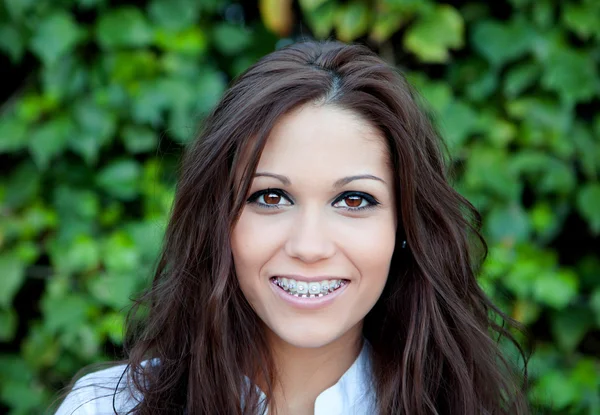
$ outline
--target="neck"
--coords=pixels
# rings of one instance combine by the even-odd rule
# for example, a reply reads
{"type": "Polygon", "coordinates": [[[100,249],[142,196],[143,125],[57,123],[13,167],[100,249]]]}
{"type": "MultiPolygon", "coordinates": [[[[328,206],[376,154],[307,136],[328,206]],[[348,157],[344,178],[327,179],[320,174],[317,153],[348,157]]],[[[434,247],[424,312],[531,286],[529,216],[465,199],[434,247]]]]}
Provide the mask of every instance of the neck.
{"type": "Polygon", "coordinates": [[[335,384],[354,362],[359,355],[362,345],[362,324],[358,324],[342,336],[331,343],[318,348],[302,348],[289,344],[271,332],[268,337],[277,371],[277,381],[275,385],[274,397],[277,415],[314,413],[314,403],[319,394],[335,384]]]}

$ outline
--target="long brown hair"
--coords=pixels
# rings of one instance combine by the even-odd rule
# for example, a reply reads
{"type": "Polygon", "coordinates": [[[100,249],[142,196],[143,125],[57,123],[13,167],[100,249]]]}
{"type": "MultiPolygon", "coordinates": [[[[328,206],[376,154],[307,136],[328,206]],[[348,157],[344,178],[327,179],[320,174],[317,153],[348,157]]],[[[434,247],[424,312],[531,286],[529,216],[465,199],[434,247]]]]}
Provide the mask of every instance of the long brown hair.
{"type": "Polygon", "coordinates": [[[480,217],[475,208],[449,185],[442,141],[423,110],[416,104],[416,95],[403,76],[366,47],[335,42],[309,42],[292,45],[265,56],[234,81],[204,125],[202,132],[184,155],[173,209],[151,289],[143,296],[130,317],[129,380],[144,398],[132,412],[145,415],[170,413],[255,415],[261,412],[260,394],[244,376],[258,373],[266,382],[267,405],[271,400],[276,371],[259,320],[238,287],[229,240],[268,134],[281,116],[301,105],[316,101],[350,110],[377,127],[387,141],[395,180],[398,224],[397,244],[386,286],[378,302],[365,318],[364,335],[371,345],[374,389],[380,414],[523,414],[528,412],[522,390],[525,377],[517,375],[498,348],[498,337],[504,337],[518,344],[497,318],[515,325],[492,304],[476,283],[475,274],[488,249],[479,232],[480,217]],[[141,322],[134,317],[141,304],[147,310],[141,322]],[[156,357],[157,365],[141,363],[156,357]],[[234,179],[235,172],[242,170],[241,180],[234,179]],[[404,238],[409,248],[399,249],[404,238]]]}

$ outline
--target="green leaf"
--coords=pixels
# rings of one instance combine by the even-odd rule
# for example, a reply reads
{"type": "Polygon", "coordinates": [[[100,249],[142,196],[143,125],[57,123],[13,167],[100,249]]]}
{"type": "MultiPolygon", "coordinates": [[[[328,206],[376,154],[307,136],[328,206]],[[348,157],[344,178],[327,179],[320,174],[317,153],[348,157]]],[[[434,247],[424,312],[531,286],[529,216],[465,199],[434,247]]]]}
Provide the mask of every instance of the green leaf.
{"type": "Polygon", "coordinates": [[[45,123],[33,130],[30,137],[29,144],[29,148],[34,160],[40,169],[45,170],[49,165],[50,161],[59,155],[63,152],[74,130],[74,126],[71,120],[66,116],[60,116],[45,123]]]}
{"type": "Polygon", "coordinates": [[[531,49],[536,37],[536,35],[531,26],[521,19],[515,19],[506,24],[488,20],[475,23],[471,33],[471,42],[476,50],[490,62],[493,66],[498,66],[521,57],[531,49]]]}
{"type": "Polygon", "coordinates": [[[27,146],[27,137],[26,133],[27,131],[26,124],[15,117],[5,117],[0,118],[0,153],[8,153],[15,152],[27,146]]]}
{"type": "Polygon", "coordinates": [[[593,316],[589,309],[579,307],[572,307],[553,313],[551,320],[551,327],[552,333],[561,349],[569,353],[574,352],[576,348],[586,334],[593,326],[593,316]]]}
{"type": "Polygon", "coordinates": [[[185,145],[194,139],[194,133],[199,119],[190,106],[176,105],[171,112],[168,121],[168,129],[171,136],[178,142],[185,145]]]}
{"type": "Polygon", "coordinates": [[[368,30],[370,19],[370,13],[368,7],[364,2],[353,1],[347,4],[339,6],[335,14],[335,20],[334,20],[337,37],[340,40],[344,42],[350,42],[366,34],[368,30]]]}
{"type": "Polygon", "coordinates": [[[116,116],[105,108],[101,106],[89,99],[78,101],[74,106],[74,117],[82,131],[87,134],[94,134],[98,137],[98,141],[102,143],[106,143],[114,133],[116,128],[116,116]]]}
{"type": "Polygon", "coordinates": [[[464,175],[465,185],[473,191],[477,190],[482,193],[496,195],[502,198],[501,200],[517,202],[520,197],[523,185],[520,180],[514,169],[508,168],[510,164],[506,153],[502,150],[488,146],[476,145],[472,145],[467,156],[466,170],[464,175]]]}
{"type": "MultiPolygon", "coordinates": [[[[141,49],[127,52],[121,51],[109,55],[106,61],[107,69],[112,79],[127,88],[127,92],[133,95],[140,89],[140,84],[144,81],[149,80],[155,80],[160,71],[160,63],[156,55],[153,51],[146,49],[141,49]]],[[[109,93],[117,93],[120,91],[112,91],[107,87],[109,93]]]]}
{"type": "Polygon", "coordinates": [[[541,273],[536,280],[533,288],[534,297],[540,302],[556,309],[564,309],[573,299],[578,294],[579,282],[576,274],[569,270],[560,270],[552,273],[541,273]]]}
{"type": "Polygon", "coordinates": [[[598,286],[594,291],[591,296],[590,299],[590,305],[595,314],[595,319],[597,327],[600,327],[600,286],[598,286]]]}
{"type": "Polygon", "coordinates": [[[336,8],[336,4],[330,1],[328,1],[319,7],[305,12],[305,17],[316,38],[319,39],[323,39],[329,36],[334,25],[336,8]]]}
{"type": "Polygon", "coordinates": [[[98,326],[102,333],[106,333],[110,339],[114,344],[121,345],[123,341],[123,336],[125,329],[125,317],[123,313],[109,313],[103,317],[100,323],[98,326]]]}
{"type": "Polygon", "coordinates": [[[578,386],[572,382],[566,381],[564,374],[558,371],[551,371],[546,374],[534,385],[529,393],[530,399],[535,402],[542,403],[546,403],[556,411],[563,410],[576,401],[578,396],[578,386]]]}
{"type": "Polygon", "coordinates": [[[518,65],[510,69],[507,73],[504,79],[504,92],[509,98],[513,98],[521,94],[526,89],[533,85],[535,81],[539,78],[541,71],[537,64],[533,63],[523,63],[525,64],[518,65]]]}
{"type": "Polygon", "coordinates": [[[127,274],[113,275],[115,274],[102,274],[91,280],[88,287],[93,297],[104,304],[116,309],[121,309],[131,304],[130,298],[135,292],[138,287],[138,280],[127,274]]]}
{"type": "Polygon", "coordinates": [[[454,100],[445,109],[441,114],[441,124],[449,149],[453,151],[460,148],[469,135],[479,130],[479,115],[468,105],[464,101],[454,100]]]}
{"type": "Polygon", "coordinates": [[[198,19],[201,5],[200,2],[193,0],[152,0],[148,6],[149,15],[152,21],[165,28],[172,30],[177,30],[188,29],[192,30],[198,19]]]}
{"type": "Polygon", "coordinates": [[[174,99],[171,95],[177,96],[180,91],[187,97],[191,92],[184,81],[178,82],[183,85],[180,89],[175,89],[170,85],[165,86],[165,81],[161,79],[155,79],[154,81],[141,84],[133,102],[131,110],[133,120],[141,124],[148,123],[152,125],[159,125],[163,120],[163,113],[171,104],[170,99],[174,99]]]}
{"type": "Polygon", "coordinates": [[[542,311],[542,307],[535,302],[521,298],[514,301],[513,311],[511,317],[523,324],[529,325],[537,321],[542,311]]]}
{"type": "Polygon", "coordinates": [[[8,24],[0,24],[0,50],[4,51],[10,57],[12,64],[17,64],[22,58],[24,51],[24,43],[23,38],[18,29],[14,25],[8,24]]]}
{"type": "Polygon", "coordinates": [[[557,213],[557,209],[544,201],[535,204],[530,210],[530,219],[533,227],[544,241],[549,241],[561,230],[560,228],[563,223],[562,218],[557,213]]]}
{"type": "Polygon", "coordinates": [[[165,106],[170,109],[168,121],[169,134],[178,141],[184,143],[192,139],[199,121],[199,117],[208,113],[218,101],[226,87],[225,80],[223,74],[207,66],[194,79],[187,82],[181,79],[171,78],[162,80],[154,86],[163,93],[159,94],[166,102],[165,106]]]}
{"type": "Polygon", "coordinates": [[[202,73],[195,83],[197,91],[192,102],[194,103],[197,111],[202,115],[208,114],[214,107],[222,96],[225,91],[227,86],[226,81],[222,73],[207,67],[204,69],[202,73]]]}
{"type": "Polygon", "coordinates": [[[566,107],[562,106],[555,100],[551,100],[540,98],[520,98],[508,102],[507,107],[510,116],[528,123],[537,131],[541,130],[543,134],[539,135],[539,143],[542,144],[548,141],[547,137],[545,136],[548,132],[564,134],[568,132],[572,122],[573,116],[572,112],[566,107]]]}
{"type": "Polygon", "coordinates": [[[435,7],[435,3],[419,0],[383,0],[383,7],[388,8],[390,12],[393,12],[405,14],[424,14],[431,13],[435,7]]]}
{"type": "Polygon", "coordinates": [[[82,30],[78,26],[72,15],[62,11],[58,11],[42,19],[41,23],[35,29],[31,42],[31,50],[47,65],[52,65],[60,58],[71,51],[81,39],[83,35],[82,30]]]}
{"type": "Polygon", "coordinates": [[[111,227],[118,223],[122,219],[123,213],[123,206],[120,202],[112,201],[100,214],[98,219],[102,225],[107,227],[111,227]]]}
{"type": "Polygon", "coordinates": [[[156,132],[152,129],[145,127],[133,125],[124,127],[121,137],[125,146],[128,151],[133,154],[147,152],[156,149],[158,138],[156,132]]]}
{"type": "Polygon", "coordinates": [[[400,14],[387,11],[385,12],[381,11],[376,14],[374,23],[373,23],[370,35],[371,39],[379,43],[386,41],[406,23],[406,16],[400,15],[400,14]]]}
{"type": "Polygon", "coordinates": [[[0,290],[0,308],[7,309],[10,307],[14,296],[20,288],[25,278],[25,264],[11,251],[0,254],[0,273],[2,284],[2,290],[0,290]]]}
{"type": "Polygon", "coordinates": [[[104,264],[109,273],[120,276],[127,275],[131,278],[135,277],[135,272],[140,266],[140,253],[131,236],[127,233],[123,231],[113,232],[103,243],[102,248],[104,264]]]}
{"type": "Polygon", "coordinates": [[[214,44],[218,51],[227,56],[233,56],[242,52],[252,43],[252,33],[240,26],[226,23],[221,23],[214,26],[212,36],[214,44]]]}
{"type": "Polygon", "coordinates": [[[600,183],[589,183],[581,187],[580,186],[576,201],[576,205],[580,213],[586,220],[593,233],[597,235],[600,233],[600,209],[598,208],[600,205],[600,183]]]}
{"type": "MultiPolygon", "coordinates": [[[[22,216],[23,224],[22,233],[23,237],[33,239],[38,236],[39,233],[55,227],[57,223],[57,213],[41,203],[36,201],[25,209],[22,216]]],[[[28,241],[22,241],[24,250],[22,258],[24,260],[32,256],[37,256],[37,245],[29,246],[24,244],[28,241]],[[35,248],[35,253],[31,250],[35,248]]]]}
{"type": "Polygon", "coordinates": [[[487,216],[485,229],[492,240],[497,241],[509,241],[510,243],[526,241],[529,236],[530,232],[530,226],[529,219],[526,213],[520,205],[515,204],[505,207],[494,207],[487,216]]]}
{"type": "Polygon", "coordinates": [[[515,124],[506,119],[503,118],[494,113],[481,113],[479,119],[480,117],[479,123],[482,130],[482,134],[487,141],[489,141],[492,146],[500,148],[506,148],[514,139],[516,137],[517,131],[515,124]]]}
{"type": "Polygon", "coordinates": [[[299,0],[300,5],[304,11],[312,11],[318,8],[326,2],[329,0],[299,0]]]}
{"type": "Polygon", "coordinates": [[[519,298],[526,298],[530,297],[533,286],[540,273],[545,271],[540,269],[540,265],[539,262],[528,258],[521,258],[519,255],[514,265],[503,277],[503,282],[509,290],[519,298]]]}
{"type": "Polygon", "coordinates": [[[541,81],[542,85],[550,90],[556,91],[561,97],[569,103],[583,101],[588,101],[599,94],[600,86],[598,79],[597,64],[589,52],[575,50],[557,46],[551,52],[545,62],[543,75],[541,81]]]}
{"type": "Polygon", "coordinates": [[[27,13],[35,6],[37,0],[4,0],[3,3],[9,16],[16,21],[22,20],[27,17],[27,13]]]}
{"type": "Polygon", "coordinates": [[[4,403],[8,404],[12,410],[10,414],[22,415],[36,413],[40,408],[44,408],[49,399],[48,392],[40,387],[31,387],[36,383],[32,381],[17,381],[9,378],[4,380],[0,394],[0,400],[4,403]]]}
{"type": "Polygon", "coordinates": [[[600,147],[596,143],[596,139],[593,135],[591,126],[587,123],[576,121],[570,136],[576,152],[580,167],[585,177],[589,180],[591,180],[597,176],[600,170],[600,147]]]}
{"type": "Polygon", "coordinates": [[[105,108],[98,105],[90,99],[85,99],[76,103],[74,107],[74,117],[77,123],[79,130],[77,135],[73,135],[69,141],[70,148],[83,157],[88,164],[95,164],[101,147],[109,143],[115,133],[117,120],[116,115],[105,108]]]}
{"type": "Polygon", "coordinates": [[[543,30],[550,30],[557,24],[555,16],[557,12],[555,4],[553,0],[538,0],[533,3],[532,12],[532,21],[535,26],[543,30]]]}
{"type": "Polygon", "coordinates": [[[158,30],[156,36],[156,44],[163,49],[168,51],[172,51],[191,56],[198,56],[203,54],[206,52],[208,45],[208,40],[206,34],[198,28],[191,28],[186,30],[176,33],[165,30],[158,30]]]}
{"type": "Polygon", "coordinates": [[[52,65],[44,68],[41,74],[41,79],[45,95],[55,97],[62,102],[78,95],[88,87],[90,82],[90,75],[85,66],[73,55],[64,56],[52,65]]]}
{"type": "Polygon", "coordinates": [[[593,35],[600,39],[600,23],[599,25],[600,8],[597,2],[584,2],[583,4],[573,3],[565,3],[562,16],[565,26],[570,29],[583,39],[587,39],[593,35]]]}
{"type": "Polygon", "coordinates": [[[144,15],[138,8],[128,7],[122,7],[117,9],[113,9],[102,15],[99,19],[96,30],[96,38],[101,47],[108,49],[123,47],[138,47],[148,45],[152,40],[153,36],[153,32],[144,15]]]}
{"type": "Polygon", "coordinates": [[[10,379],[20,382],[26,383],[31,381],[34,375],[30,368],[20,355],[4,354],[0,354],[0,373],[2,376],[3,381],[10,379]]]}
{"type": "Polygon", "coordinates": [[[483,102],[491,96],[497,90],[499,75],[493,70],[483,70],[466,86],[466,96],[473,101],[483,102]]]}
{"type": "Polygon", "coordinates": [[[420,18],[417,22],[410,26],[405,35],[403,42],[405,48],[418,56],[421,61],[431,63],[441,63],[446,62],[449,58],[448,50],[453,49],[462,48],[464,41],[464,23],[460,14],[452,7],[448,5],[439,5],[434,11],[420,18]]]}
{"type": "Polygon", "coordinates": [[[31,201],[34,197],[38,195],[40,191],[40,177],[38,172],[34,165],[30,162],[26,161],[17,166],[11,173],[8,179],[6,189],[6,194],[3,203],[5,208],[10,208],[15,209],[31,201]]]}
{"type": "Polygon", "coordinates": [[[91,190],[74,188],[67,185],[59,185],[54,189],[53,196],[53,202],[55,211],[61,218],[61,222],[63,225],[67,219],[79,218],[88,221],[94,221],[99,213],[100,207],[99,195],[91,190]]]}
{"type": "Polygon", "coordinates": [[[100,261],[100,248],[97,242],[89,235],[79,235],[67,244],[61,244],[56,242],[50,246],[51,257],[56,268],[61,274],[68,274],[82,272],[88,272],[98,268],[100,261]]]}
{"type": "Polygon", "coordinates": [[[53,96],[45,94],[42,95],[34,93],[27,93],[16,102],[15,109],[16,116],[22,121],[32,124],[40,120],[43,116],[47,116],[55,111],[58,107],[58,100],[53,96]]]}
{"type": "Polygon", "coordinates": [[[598,376],[598,362],[592,357],[585,357],[578,360],[575,367],[571,372],[571,376],[574,381],[580,385],[583,390],[584,393],[586,389],[594,394],[600,386],[600,376],[598,376]]]}
{"type": "Polygon", "coordinates": [[[13,309],[0,309],[0,342],[9,343],[12,341],[15,335],[18,321],[16,313],[13,309]]]}
{"type": "Polygon", "coordinates": [[[153,263],[156,259],[159,253],[165,229],[162,221],[148,220],[149,221],[131,223],[126,228],[127,233],[132,240],[142,260],[146,263],[153,263]]]}
{"type": "Polygon", "coordinates": [[[415,86],[420,95],[417,95],[418,103],[428,112],[430,107],[436,113],[442,113],[453,101],[453,96],[452,91],[448,84],[444,82],[439,82],[431,81],[420,74],[411,73],[409,79],[410,83],[415,86]],[[422,98],[426,101],[422,102],[421,98],[422,98]]]}
{"type": "Polygon", "coordinates": [[[44,317],[44,328],[51,333],[57,333],[61,331],[76,329],[81,326],[86,322],[88,313],[91,305],[81,295],[71,294],[56,296],[47,295],[41,302],[41,306],[44,317]]]}
{"type": "Polygon", "coordinates": [[[105,6],[105,5],[108,0],[77,0],[77,3],[84,9],[88,9],[96,7],[96,8],[100,8],[101,6],[105,6]]]}
{"type": "Polygon", "coordinates": [[[549,193],[570,194],[575,188],[577,183],[575,173],[573,167],[557,160],[553,160],[545,166],[545,173],[542,179],[538,183],[538,190],[549,193]]]}
{"type": "Polygon", "coordinates": [[[130,200],[136,197],[139,191],[139,180],[141,172],[141,166],[134,160],[129,160],[126,159],[114,161],[99,172],[96,178],[97,185],[105,191],[115,197],[125,200],[130,200]]]}

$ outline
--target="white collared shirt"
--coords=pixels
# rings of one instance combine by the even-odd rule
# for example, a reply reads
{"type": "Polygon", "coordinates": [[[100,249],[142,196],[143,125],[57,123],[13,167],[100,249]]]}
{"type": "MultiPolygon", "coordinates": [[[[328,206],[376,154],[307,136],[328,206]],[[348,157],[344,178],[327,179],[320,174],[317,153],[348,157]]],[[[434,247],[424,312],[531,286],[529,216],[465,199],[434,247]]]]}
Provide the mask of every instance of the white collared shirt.
{"type": "MultiPolygon", "coordinates": [[[[125,374],[126,365],[121,365],[89,374],[80,379],[59,408],[55,415],[115,415],[115,408],[117,414],[125,413],[132,409],[138,402],[139,397],[127,390],[120,389],[115,395],[115,388],[119,385],[125,385],[127,381],[125,374]]],[[[351,366],[334,385],[322,392],[316,399],[314,415],[373,415],[377,413],[375,400],[373,394],[371,378],[370,346],[366,339],[360,354],[351,366]]],[[[261,398],[266,397],[261,393],[261,398]]]]}

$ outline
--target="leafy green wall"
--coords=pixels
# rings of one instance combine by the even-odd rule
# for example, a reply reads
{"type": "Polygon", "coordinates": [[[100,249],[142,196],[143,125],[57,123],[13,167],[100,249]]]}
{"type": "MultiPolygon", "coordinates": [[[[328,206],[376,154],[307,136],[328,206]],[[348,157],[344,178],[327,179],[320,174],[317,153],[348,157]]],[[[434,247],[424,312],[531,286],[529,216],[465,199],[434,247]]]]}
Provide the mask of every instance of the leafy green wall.
{"type": "Polygon", "coordinates": [[[148,283],[172,199],[179,153],[226,87],[229,80],[261,56],[291,40],[309,36],[366,42],[406,72],[438,115],[437,120],[455,158],[456,186],[481,210],[491,251],[480,282],[508,314],[527,324],[537,347],[531,361],[531,400],[542,413],[600,415],[600,240],[600,77],[600,1],[523,0],[438,2],[431,0],[270,0],[235,2],[224,0],[154,0],[138,2],[98,0],[0,0],[0,65],[3,79],[0,93],[0,412],[41,414],[58,391],[82,365],[118,357],[122,338],[123,318],[129,297],[148,283]]]}

